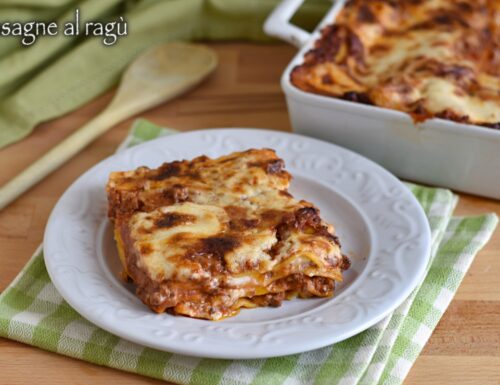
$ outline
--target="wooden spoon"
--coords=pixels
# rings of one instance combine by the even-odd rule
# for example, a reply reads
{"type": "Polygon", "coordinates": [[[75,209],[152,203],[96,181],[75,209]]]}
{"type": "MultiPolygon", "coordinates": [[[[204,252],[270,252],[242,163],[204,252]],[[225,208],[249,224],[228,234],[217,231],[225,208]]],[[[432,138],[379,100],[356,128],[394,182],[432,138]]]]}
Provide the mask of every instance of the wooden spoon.
{"type": "Polygon", "coordinates": [[[24,192],[60,166],[117,123],[176,97],[188,90],[200,82],[214,70],[217,64],[217,57],[214,51],[204,46],[181,43],[166,43],[152,48],[134,60],[122,76],[120,85],[111,103],[97,116],[81,128],[62,141],[6,184],[0,188],[0,210],[24,192]]]}

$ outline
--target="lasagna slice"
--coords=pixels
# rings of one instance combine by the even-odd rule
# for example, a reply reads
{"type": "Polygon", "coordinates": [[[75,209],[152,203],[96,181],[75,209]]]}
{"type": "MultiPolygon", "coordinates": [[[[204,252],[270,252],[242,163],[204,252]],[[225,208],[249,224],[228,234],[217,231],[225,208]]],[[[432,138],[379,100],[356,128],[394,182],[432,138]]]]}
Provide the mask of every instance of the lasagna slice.
{"type": "Polygon", "coordinates": [[[334,23],[326,27],[312,49],[306,53],[303,63],[295,67],[291,74],[291,82],[297,87],[305,91],[406,112],[417,121],[435,117],[500,129],[500,1],[482,0],[400,0],[396,1],[378,0],[349,0],[338,15],[334,23]]]}
{"type": "Polygon", "coordinates": [[[322,220],[316,207],[311,203],[294,199],[287,190],[291,177],[284,169],[284,163],[273,150],[265,149],[257,150],[253,149],[213,159],[203,156],[187,161],[177,161],[163,164],[157,169],[142,167],[132,171],[111,173],[107,187],[109,206],[109,216],[114,225],[116,242],[125,275],[135,283],[138,297],[155,312],[167,312],[198,318],[218,320],[235,315],[240,309],[262,306],[279,306],[284,299],[333,296],[336,281],[342,281],[342,272],[350,263],[341,253],[340,246],[333,227],[322,220]]]}

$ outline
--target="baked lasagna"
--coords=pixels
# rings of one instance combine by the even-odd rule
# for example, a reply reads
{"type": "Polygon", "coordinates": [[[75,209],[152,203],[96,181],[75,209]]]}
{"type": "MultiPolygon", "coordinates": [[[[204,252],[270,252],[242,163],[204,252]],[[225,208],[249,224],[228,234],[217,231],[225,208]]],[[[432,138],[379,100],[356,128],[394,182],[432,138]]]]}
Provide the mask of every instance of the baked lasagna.
{"type": "Polygon", "coordinates": [[[312,49],[305,56],[304,62],[291,72],[291,81],[295,86],[305,91],[407,112],[418,122],[430,118],[437,117],[472,124],[500,128],[500,0],[349,0],[345,5],[332,25],[326,27],[312,49]]]}
{"type": "Polygon", "coordinates": [[[159,313],[166,311],[191,317],[216,320],[235,315],[240,309],[262,306],[279,306],[284,299],[296,297],[328,297],[333,295],[335,283],[342,280],[342,273],[349,265],[348,259],[341,254],[340,245],[332,226],[321,219],[318,208],[306,201],[294,199],[287,190],[292,176],[284,169],[284,163],[272,149],[254,149],[213,159],[203,156],[194,159],[165,163],[156,169],[141,167],[135,170],[111,173],[107,186],[109,217],[113,223],[118,250],[125,275],[135,283],[137,296],[152,310],[159,313]]]}

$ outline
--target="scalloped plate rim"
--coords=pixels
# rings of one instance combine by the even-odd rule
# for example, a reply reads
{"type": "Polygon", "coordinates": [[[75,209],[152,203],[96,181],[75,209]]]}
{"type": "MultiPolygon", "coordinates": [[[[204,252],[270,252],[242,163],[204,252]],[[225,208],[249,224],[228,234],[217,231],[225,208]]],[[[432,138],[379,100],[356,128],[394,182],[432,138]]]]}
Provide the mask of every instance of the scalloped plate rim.
{"type": "MultiPolygon", "coordinates": [[[[328,142],[300,135],[271,130],[239,128],[208,129],[192,131],[161,137],[119,152],[103,160],[80,176],[65,192],[52,211],[46,229],[44,239],[44,255],[48,273],[53,283],[66,301],[83,316],[98,326],[125,339],[150,347],[170,352],[202,357],[233,359],[265,358],[298,353],[326,346],[341,341],[367,329],[382,319],[399,305],[423,279],[425,268],[430,257],[430,228],[422,208],[411,192],[391,173],[372,161],[349,150],[328,142]],[[82,185],[89,176],[106,167],[113,169],[112,165],[125,157],[158,147],[169,142],[189,138],[200,138],[204,135],[216,137],[234,136],[240,139],[244,137],[247,144],[248,135],[274,137],[281,140],[323,147],[327,146],[330,151],[355,161],[366,167],[390,184],[393,190],[399,189],[405,201],[409,206],[419,233],[417,247],[421,254],[415,271],[398,290],[398,294],[391,301],[377,307],[376,311],[368,309],[368,316],[351,324],[337,332],[327,329],[331,334],[318,336],[318,330],[314,330],[314,338],[299,338],[274,347],[272,338],[255,337],[260,333],[258,327],[253,335],[249,332],[250,340],[257,338],[256,346],[249,348],[243,344],[239,344],[227,336],[226,347],[217,351],[202,344],[187,343],[186,339],[181,343],[166,339],[146,337],[144,333],[132,332],[119,322],[110,322],[114,318],[102,310],[106,316],[101,317],[89,310],[89,305],[76,294],[57,270],[61,263],[57,263],[57,256],[61,254],[59,223],[63,206],[68,204],[69,197],[80,193],[82,185]]],[[[217,322],[212,325],[221,325],[222,329],[240,328],[239,333],[247,324],[217,322]]],[[[203,333],[217,334],[208,330],[217,329],[217,326],[211,328],[203,327],[204,332],[188,334],[193,338],[205,339],[203,333]]],[[[179,324],[179,320],[190,325],[201,321],[169,316],[173,318],[173,324],[179,324]]],[[[150,315],[151,323],[160,322],[157,316],[150,315]]],[[[346,297],[348,289],[333,299],[346,297]]],[[[334,186],[340,194],[345,194],[341,186],[334,186]]],[[[369,274],[370,270],[362,272],[358,279],[369,274]]],[[[301,317],[304,325],[309,322],[308,317],[301,317]]],[[[332,184],[320,182],[333,189],[332,184]]],[[[287,162],[287,169],[293,168],[287,162]]],[[[293,319],[301,319],[297,314],[293,319]]],[[[362,281],[356,284],[362,287],[362,281]]],[[[208,321],[202,321],[206,327],[208,321]]],[[[115,298],[117,302],[124,299],[115,298]]],[[[267,332],[272,335],[273,329],[267,332]]],[[[295,335],[291,331],[289,337],[295,335]]],[[[356,198],[349,197],[356,202],[356,198]]]]}

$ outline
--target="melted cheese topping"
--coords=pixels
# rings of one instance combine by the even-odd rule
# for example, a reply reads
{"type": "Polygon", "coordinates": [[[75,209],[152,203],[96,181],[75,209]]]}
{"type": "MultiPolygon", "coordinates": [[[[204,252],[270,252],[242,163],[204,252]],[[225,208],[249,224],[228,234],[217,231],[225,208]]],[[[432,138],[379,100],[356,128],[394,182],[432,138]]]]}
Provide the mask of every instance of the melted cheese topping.
{"type": "Polygon", "coordinates": [[[334,282],[342,280],[342,269],[347,267],[332,226],[322,221],[316,208],[308,202],[295,200],[287,191],[291,176],[284,170],[284,162],[271,150],[250,150],[215,159],[202,157],[189,161],[167,163],[156,169],[141,168],[134,171],[112,173],[107,187],[110,217],[115,224],[117,241],[125,271],[137,285],[140,298],[154,310],[160,312],[166,310],[198,318],[220,319],[236,314],[240,307],[276,305],[288,297],[329,296],[333,294],[334,282]]]}
{"type": "Polygon", "coordinates": [[[132,216],[129,223],[132,237],[135,241],[133,246],[143,256],[138,261],[138,266],[146,270],[151,278],[155,280],[162,279],[171,279],[175,272],[179,278],[191,278],[193,274],[203,274],[202,270],[186,263],[182,264],[179,260],[183,257],[187,249],[195,244],[198,239],[217,235],[226,229],[229,219],[225,211],[221,208],[214,206],[196,204],[187,202],[166,206],[149,213],[138,212],[132,216]]]}
{"type": "Polygon", "coordinates": [[[350,0],[335,19],[335,24],[326,28],[312,50],[306,54],[304,63],[293,70],[291,77],[292,83],[303,90],[398,110],[410,113],[418,121],[433,117],[439,117],[464,122],[500,128],[500,2],[489,0],[466,0],[462,1],[444,0],[401,0],[397,1],[375,0],[369,2],[362,0],[350,0]]]}

